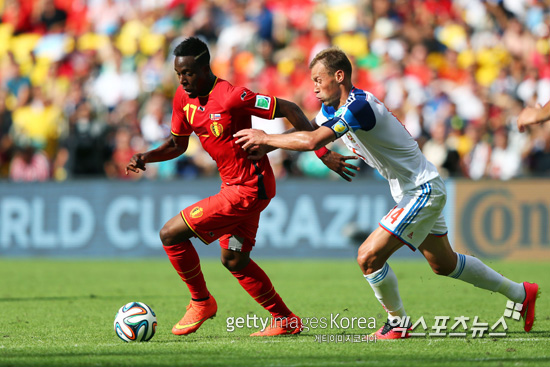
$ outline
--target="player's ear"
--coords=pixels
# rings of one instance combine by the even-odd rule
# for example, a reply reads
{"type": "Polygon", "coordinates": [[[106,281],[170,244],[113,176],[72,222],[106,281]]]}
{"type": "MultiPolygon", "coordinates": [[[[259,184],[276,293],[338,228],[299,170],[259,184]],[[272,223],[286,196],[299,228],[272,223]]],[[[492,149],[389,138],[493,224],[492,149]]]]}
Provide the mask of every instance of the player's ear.
{"type": "Polygon", "coordinates": [[[342,83],[343,82],[345,78],[345,74],[344,71],[340,70],[337,70],[335,74],[335,78],[338,83],[342,83]]]}

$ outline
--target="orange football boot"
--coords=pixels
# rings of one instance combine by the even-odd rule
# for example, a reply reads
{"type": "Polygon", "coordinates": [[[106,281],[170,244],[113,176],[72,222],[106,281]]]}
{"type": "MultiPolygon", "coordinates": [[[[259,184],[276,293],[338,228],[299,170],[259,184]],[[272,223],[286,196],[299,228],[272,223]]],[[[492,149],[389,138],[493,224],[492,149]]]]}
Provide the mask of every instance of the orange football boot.
{"type": "Polygon", "coordinates": [[[193,301],[192,299],[186,309],[187,310],[184,316],[172,329],[172,333],[176,335],[186,335],[197,331],[202,324],[207,320],[214,317],[217,311],[217,304],[213,296],[211,294],[209,299],[204,301],[193,301]]]}
{"type": "Polygon", "coordinates": [[[377,340],[383,340],[402,339],[411,337],[408,331],[411,331],[411,327],[408,327],[406,332],[403,334],[403,329],[398,326],[392,326],[388,319],[384,325],[377,331],[371,335],[376,337],[377,340]],[[399,329],[401,330],[394,330],[399,329]]]}
{"type": "Polygon", "coordinates": [[[270,325],[263,330],[254,333],[249,336],[267,336],[290,335],[297,335],[302,331],[303,327],[301,319],[292,313],[290,316],[282,318],[275,318],[271,321],[270,325]]]}
{"type": "Polygon", "coordinates": [[[524,329],[527,333],[531,330],[534,322],[535,316],[535,304],[538,297],[540,296],[539,287],[537,283],[532,283],[524,282],[523,285],[525,289],[526,295],[520,315],[525,319],[524,329]]]}

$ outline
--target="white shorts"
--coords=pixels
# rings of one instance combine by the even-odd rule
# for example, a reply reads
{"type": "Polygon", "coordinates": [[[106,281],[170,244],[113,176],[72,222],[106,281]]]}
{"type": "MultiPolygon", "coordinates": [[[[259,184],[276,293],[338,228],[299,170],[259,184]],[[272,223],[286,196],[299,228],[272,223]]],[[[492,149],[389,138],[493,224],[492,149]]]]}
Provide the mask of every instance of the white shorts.
{"type": "Polygon", "coordinates": [[[381,227],[392,234],[414,251],[418,248],[429,234],[433,234],[437,236],[444,236],[448,231],[442,212],[446,202],[446,189],[443,181],[439,176],[423,184],[415,189],[405,192],[402,198],[397,204],[379,223],[381,227]]]}

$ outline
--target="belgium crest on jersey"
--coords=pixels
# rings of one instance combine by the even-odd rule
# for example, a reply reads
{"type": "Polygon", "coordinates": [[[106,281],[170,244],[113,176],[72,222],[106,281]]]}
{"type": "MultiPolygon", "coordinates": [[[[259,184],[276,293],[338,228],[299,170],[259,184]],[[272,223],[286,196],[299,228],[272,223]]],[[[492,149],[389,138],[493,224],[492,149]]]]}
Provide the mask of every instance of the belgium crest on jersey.
{"type": "Polygon", "coordinates": [[[196,207],[195,207],[191,210],[190,214],[192,218],[198,218],[202,216],[203,214],[203,208],[198,206],[196,207]]]}
{"type": "Polygon", "coordinates": [[[219,123],[215,121],[210,125],[210,128],[212,132],[213,135],[217,137],[221,136],[223,133],[223,126],[219,123]]]}

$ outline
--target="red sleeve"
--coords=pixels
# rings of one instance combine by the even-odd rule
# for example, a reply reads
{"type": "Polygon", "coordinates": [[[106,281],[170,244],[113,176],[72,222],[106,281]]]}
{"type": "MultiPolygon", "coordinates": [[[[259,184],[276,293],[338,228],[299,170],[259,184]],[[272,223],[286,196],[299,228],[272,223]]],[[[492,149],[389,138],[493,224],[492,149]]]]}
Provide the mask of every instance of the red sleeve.
{"type": "Polygon", "coordinates": [[[190,125],[187,121],[185,115],[183,108],[183,104],[184,94],[183,89],[180,85],[176,91],[175,95],[173,99],[173,105],[171,127],[171,133],[176,136],[190,136],[193,131],[190,125]]]}
{"type": "Polygon", "coordinates": [[[274,119],[276,105],[277,101],[276,97],[252,92],[246,88],[242,87],[235,87],[230,91],[226,106],[229,110],[236,109],[242,112],[262,118],[267,119],[274,119]]]}

